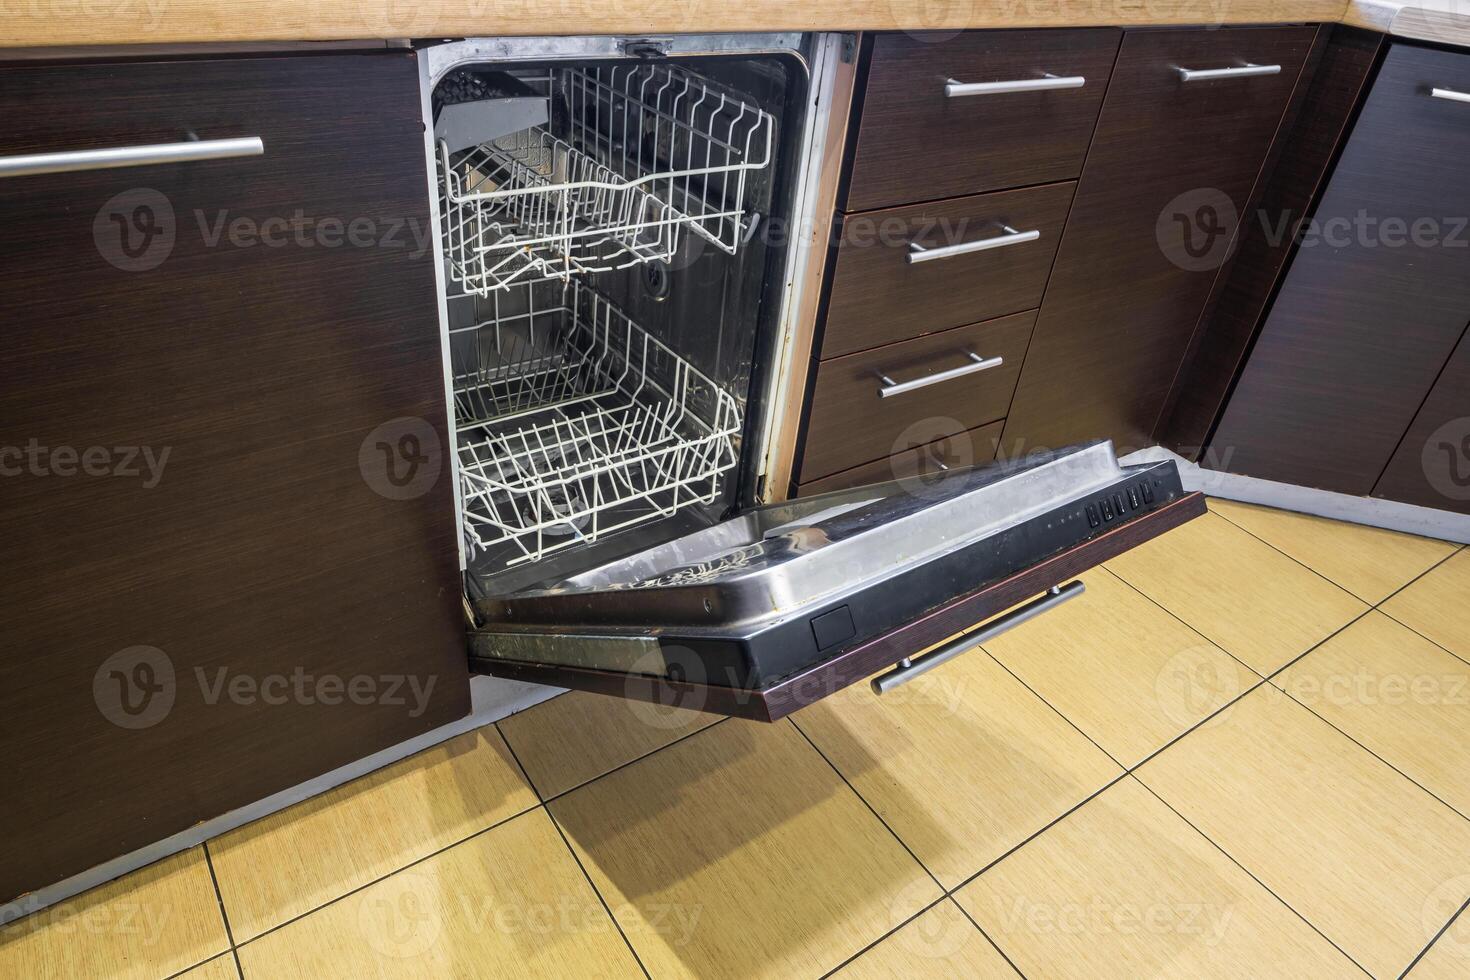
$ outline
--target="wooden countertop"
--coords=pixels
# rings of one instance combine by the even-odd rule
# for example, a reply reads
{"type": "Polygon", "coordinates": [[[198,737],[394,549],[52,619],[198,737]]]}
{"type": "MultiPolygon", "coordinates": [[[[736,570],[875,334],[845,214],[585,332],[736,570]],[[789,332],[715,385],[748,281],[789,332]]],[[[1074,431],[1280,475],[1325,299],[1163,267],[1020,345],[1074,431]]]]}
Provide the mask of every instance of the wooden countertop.
{"type": "Polygon", "coordinates": [[[1470,0],[949,0],[939,3],[916,0],[19,0],[0,2],[0,48],[23,48],[231,42],[329,41],[443,37],[578,34],[653,35],[677,33],[813,30],[950,30],[989,28],[1310,22],[1342,22],[1402,36],[1470,45],[1470,0]]]}

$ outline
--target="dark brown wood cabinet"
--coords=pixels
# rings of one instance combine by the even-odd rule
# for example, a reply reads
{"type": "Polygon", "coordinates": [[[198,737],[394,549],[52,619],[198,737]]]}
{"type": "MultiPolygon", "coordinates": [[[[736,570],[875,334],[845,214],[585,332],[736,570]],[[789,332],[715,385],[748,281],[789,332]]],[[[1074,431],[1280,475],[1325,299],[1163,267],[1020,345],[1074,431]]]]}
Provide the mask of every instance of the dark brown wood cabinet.
{"type": "Polygon", "coordinates": [[[1470,184],[1470,104],[1434,96],[1435,88],[1470,92],[1470,55],[1395,45],[1390,49],[1208,449],[1216,467],[1253,476],[1359,495],[1373,492],[1470,320],[1470,184]]]}
{"type": "Polygon", "coordinates": [[[1463,336],[1372,491],[1373,496],[1438,509],[1470,514],[1470,332],[1463,336]]]}
{"type": "Polygon", "coordinates": [[[418,77],[412,52],[0,69],[0,156],[259,136],[262,156],[0,179],[5,343],[0,355],[0,506],[6,537],[0,616],[7,642],[0,666],[0,816],[7,834],[0,903],[465,715],[469,699],[418,77]]]}
{"type": "Polygon", "coordinates": [[[1072,179],[1080,172],[1121,36],[1117,29],[972,31],[960,34],[909,32],[876,35],[871,42],[862,109],[844,210],[857,211],[1072,179]],[[949,94],[948,82],[965,84],[1044,80],[1048,77],[1082,79],[1082,84],[1049,90],[949,94]]]}
{"type": "Polygon", "coordinates": [[[1316,27],[1131,30],[1124,36],[1006,426],[1001,453],[1011,455],[1103,437],[1112,438],[1122,451],[1148,445],[1218,271],[1229,252],[1239,215],[1246,206],[1316,34],[1316,27]],[[1181,70],[1261,69],[1279,65],[1274,73],[1239,72],[1187,81],[1181,70]]]}

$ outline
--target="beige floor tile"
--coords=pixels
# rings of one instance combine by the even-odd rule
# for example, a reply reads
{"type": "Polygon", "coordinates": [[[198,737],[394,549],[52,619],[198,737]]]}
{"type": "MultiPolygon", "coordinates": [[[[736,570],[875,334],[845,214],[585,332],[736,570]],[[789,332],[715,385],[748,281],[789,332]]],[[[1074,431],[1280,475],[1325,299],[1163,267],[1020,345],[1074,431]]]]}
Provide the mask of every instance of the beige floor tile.
{"type": "Polygon", "coordinates": [[[1081,575],[1087,591],[1080,597],[986,644],[986,649],[1057,710],[1125,766],[1134,765],[1259,682],[1261,678],[1104,568],[1081,575]]]}
{"type": "Polygon", "coordinates": [[[1381,613],[1373,612],[1332,638],[1277,678],[1281,688],[1464,814],[1470,815],[1470,665],[1381,613]]]}
{"type": "Polygon", "coordinates": [[[1248,504],[1211,499],[1208,508],[1328,578],[1370,604],[1376,604],[1458,549],[1455,544],[1423,537],[1248,504]]]}
{"type": "Polygon", "coordinates": [[[1462,912],[1451,926],[1435,943],[1410,973],[1409,980],[1463,980],[1470,975],[1470,912],[1462,912]]]}
{"type": "Polygon", "coordinates": [[[1447,880],[1470,872],[1470,823],[1298,704],[1271,687],[1261,687],[1227,710],[1223,723],[1198,729],[1138,769],[1137,775],[1261,881],[1375,976],[1397,976],[1439,928],[1425,924],[1426,905],[1447,880]]]}
{"type": "Polygon", "coordinates": [[[542,798],[550,798],[720,720],[720,716],[575,691],[556,697],[499,722],[500,729],[542,798]]]}
{"type": "Polygon", "coordinates": [[[39,911],[0,929],[0,977],[34,980],[70,980],[77,977],[165,978],[228,950],[228,941],[203,850],[197,847],[158,862],[57,905],[39,911]]]}
{"type": "Polygon", "coordinates": [[[538,803],[534,793],[518,769],[499,733],[491,726],[467,733],[338,788],[217,838],[208,845],[235,939],[240,943],[538,803]]]}
{"type": "Polygon", "coordinates": [[[1383,604],[1382,610],[1465,660],[1470,661],[1470,549],[1463,550],[1383,604]]]}
{"type": "Polygon", "coordinates": [[[1349,960],[1131,777],[1113,786],[958,892],[955,897],[1028,977],[1182,977],[1362,977],[1349,960]]]}
{"type": "Polygon", "coordinates": [[[544,810],[538,808],[239,947],[245,978],[478,977],[518,978],[531,977],[642,977],[635,960],[544,810]]]}
{"type": "Polygon", "coordinates": [[[710,728],[551,802],[550,808],[653,977],[815,977],[836,966],[942,895],[932,880],[792,726],[731,721],[710,728]]]}
{"type": "Polygon", "coordinates": [[[796,723],[945,887],[952,889],[1122,773],[1117,765],[983,651],[977,649],[879,698],[864,684],[855,685],[794,715],[796,723]]]}
{"type": "Polygon", "coordinates": [[[178,980],[238,980],[239,975],[237,971],[233,955],[226,953],[189,970],[180,976],[178,980]]]}
{"type": "Polygon", "coordinates": [[[950,900],[945,900],[841,969],[835,976],[843,980],[950,980],[961,977],[970,980],[1018,980],[1018,975],[995,948],[950,900]]]}
{"type": "Polygon", "coordinates": [[[1265,674],[1272,673],[1368,609],[1364,603],[1216,514],[1206,514],[1109,562],[1106,566],[1256,671],[1265,674]]]}

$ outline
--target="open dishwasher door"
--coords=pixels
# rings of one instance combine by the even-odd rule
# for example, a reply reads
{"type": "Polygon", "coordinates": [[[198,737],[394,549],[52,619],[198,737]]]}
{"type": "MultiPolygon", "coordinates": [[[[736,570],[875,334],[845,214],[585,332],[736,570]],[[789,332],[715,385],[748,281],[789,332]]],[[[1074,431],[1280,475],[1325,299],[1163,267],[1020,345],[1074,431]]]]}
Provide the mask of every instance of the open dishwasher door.
{"type": "Polygon", "coordinates": [[[1121,467],[1108,441],[941,475],[940,480],[890,483],[755,508],[735,518],[547,586],[479,601],[470,641],[471,667],[484,673],[771,722],[884,668],[894,668],[873,684],[881,692],[978,644],[978,639],[1037,614],[1081,591],[1069,578],[1205,512],[1203,497],[1183,491],[1174,462],[1121,467]],[[932,651],[934,646],[1003,613],[996,621],[932,651]]]}

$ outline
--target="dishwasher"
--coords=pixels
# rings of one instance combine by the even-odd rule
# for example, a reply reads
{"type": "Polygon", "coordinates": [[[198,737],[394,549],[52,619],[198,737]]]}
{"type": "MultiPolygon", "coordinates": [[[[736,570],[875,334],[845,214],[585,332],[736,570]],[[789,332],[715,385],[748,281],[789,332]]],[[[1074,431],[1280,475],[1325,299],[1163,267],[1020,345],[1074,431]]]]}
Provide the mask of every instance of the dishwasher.
{"type": "Polygon", "coordinates": [[[475,39],[426,45],[420,59],[438,236],[442,323],[471,665],[481,673],[769,721],[880,670],[874,689],[883,692],[1080,593],[1074,574],[1203,512],[1199,494],[1185,494],[1172,461],[1124,467],[1107,443],[1057,450],[919,481],[911,479],[791,501],[764,481],[776,395],[791,364],[796,316],[792,285],[830,260],[827,243],[802,238],[813,220],[835,68],[853,49],[837,35],[779,34],[616,38],[475,39]]]}

